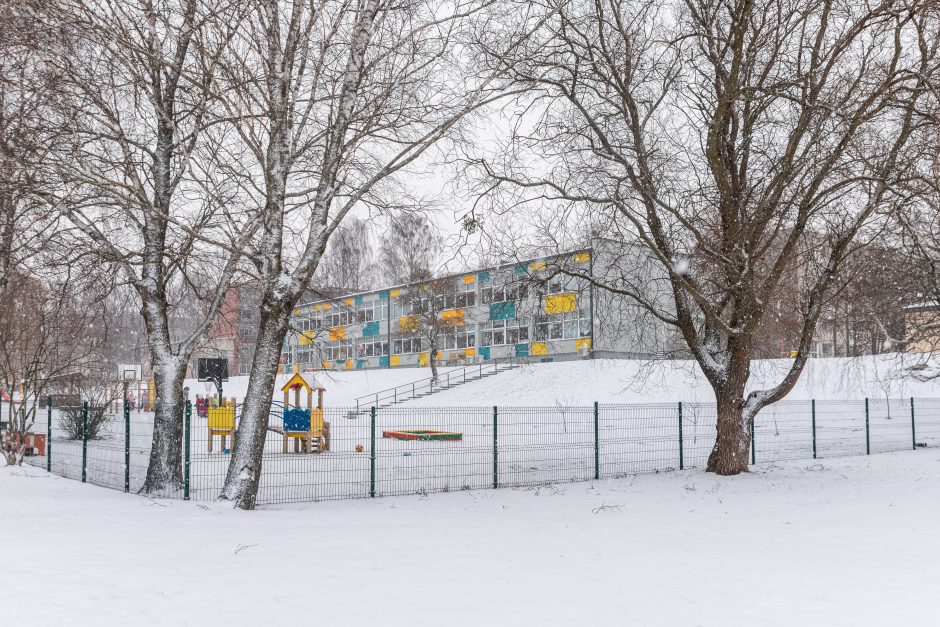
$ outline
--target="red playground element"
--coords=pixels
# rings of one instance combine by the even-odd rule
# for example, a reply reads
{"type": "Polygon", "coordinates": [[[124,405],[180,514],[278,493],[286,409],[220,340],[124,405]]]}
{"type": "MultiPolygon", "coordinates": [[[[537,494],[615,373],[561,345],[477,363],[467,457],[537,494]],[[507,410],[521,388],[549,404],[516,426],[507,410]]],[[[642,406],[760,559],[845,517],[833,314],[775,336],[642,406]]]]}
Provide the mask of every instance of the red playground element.
{"type": "Polygon", "coordinates": [[[18,450],[21,445],[25,444],[25,455],[32,455],[45,456],[46,452],[46,434],[37,434],[29,432],[25,434],[19,433],[3,432],[3,443],[5,447],[13,443],[13,448],[18,450]]]}
{"type": "Polygon", "coordinates": [[[383,437],[404,440],[431,441],[439,440],[454,441],[458,441],[462,440],[462,433],[431,430],[399,430],[397,431],[383,431],[383,437]]]}

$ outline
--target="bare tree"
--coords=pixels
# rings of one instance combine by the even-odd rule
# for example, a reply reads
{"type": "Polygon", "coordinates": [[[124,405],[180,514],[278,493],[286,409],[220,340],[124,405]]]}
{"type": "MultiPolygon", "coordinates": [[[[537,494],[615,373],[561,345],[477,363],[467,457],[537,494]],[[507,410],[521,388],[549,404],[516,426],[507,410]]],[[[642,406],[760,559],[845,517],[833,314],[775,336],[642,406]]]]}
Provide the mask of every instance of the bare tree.
{"type": "MultiPolygon", "coordinates": [[[[61,379],[82,375],[95,360],[107,338],[107,331],[102,309],[92,293],[84,289],[84,282],[67,274],[57,283],[44,282],[30,275],[12,273],[4,296],[4,307],[0,307],[0,388],[9,392],[14,409],[9,430],[15,433],[28,433],[35,424],[37,409],[52,387],[61,379]]],[[[22,463],[24,441],[20,440],[21,447],[15,448],[15,439],[10,439],[3,450],[8,464],[22,463]]]]}
{"type": "Polygon", "coordinates": [[[402,284],[431,279],[443,248],[443,239],[433,224],[422,213],[404,213],[396,216],[391,220],[388,228],[381,241],[380,248],[380,261],[382,274],[388,284],[402,284]]]}
{"type": "Polygon", "coordinates": [[[152,494],[177,489],[181,485],[182,413],[182,385],[189,357],[214,320],[239,261],[241,248],[254,231],[234,190],[216,166],[215,158],[225,138],[215,106],[214,86],[219,57],[226,50],[242,12],[238,0],[215,2],[187,0],[125,2],[116,0],[62,2],[49,19],[67,26],[74,35],[49,48],[43,66],[60,91],[59,121],[63,132],[51,151],[59,184],[47,192],[47,202],[65,216],[79,236],[63,240],[64,246],[89,247],[122,276],[139,298],[156,388],[153,441],[147,476],[141,491],[152,494]],[[170,322],[174,291],[204,298],[204,317],[182,334],[175,333],[170,322]],[[213,287],[204,292],[198,286],[208,283],[213,287]]]}
{"type": "Polygon", "coordinates": [[[550,202],[566,211],[577,208],[596,229],[643,250],[659,267],[669,299],[654,298],[626,280],[590,278],[603,287],[640,303],[663,322],[677,330],[713,388],[718,410],[717,435],[707,470],[732,475],[747,469],[750,425],[758,410],[784,397],[793,388],[809,356],[816,325],[843,266],[856,247],[874,235],[887,214],[903,201],[896,190],[911,174],[917,157],[911,137],[934,121],[922,115],[938,75],[937,56],[940,33],[936,3],[916,0],[884,0],[873,3],[741,0],[562,0],[518,4],[517,20],[504,16],[480,39],[492,64],[512,72],[517,85],[526,87],[526,123],[514,125],[505,155],[478,160],[497,203],[550,202]],[[776,386],[762,390],[747,389],[756,336],[767,319],[767,307],[787,267],[795,261],[803,265],[799,331],[793,361],[776,386]],[[533,31],[526,46],[508,50],[500,42],[526,30],[533,31]]]}
{"type": "Polygon", "coordinates": [[[376,265],[373,253],[372,236],[369,222],[355,216],[348,216],[345,221],[336,231],[329,241],[323,260],[315,276],[314,282],[334,288],[339,288],[346,292],[364,291],[372,288],[375,282],[376,265]]]}
{"type": "Polygon", "coordinates": [[[310,284],[331,237],[353,207],[396,208],[404,188],[396,176],[422,164],[421,157],[441,139],[458,130],[458,123],[469,113],[488,103],[502,86],[494,76],[476,78],[464,72],[467,62],[465,34],[472,16],[491,2],[462,0],[445,5],[421,0],[391,2],[384,0],[325,0],[313,7],[303,2],[256,0],[238,38],[238,54],[227,68],[232,90],[228,109],[240,118],[238,129],[248,163],[242,170],[254,175],[245,182],[261,199],[263,225],[259,244],[249,252],[263,291],[257,343],[236,445],[221,497],[245,509],[254,507],[278,359],[294,306],[310,284]]]}

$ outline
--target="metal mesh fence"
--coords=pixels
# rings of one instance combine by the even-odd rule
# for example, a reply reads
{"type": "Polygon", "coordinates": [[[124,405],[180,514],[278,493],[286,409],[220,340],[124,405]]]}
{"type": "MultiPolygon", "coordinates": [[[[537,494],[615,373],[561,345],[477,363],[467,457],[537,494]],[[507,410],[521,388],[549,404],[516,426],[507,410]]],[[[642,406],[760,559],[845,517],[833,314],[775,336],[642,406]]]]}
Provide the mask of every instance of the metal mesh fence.
{"type": "MultiPolygon", "coordinates": [[[[329,408],[310,419],[310,431],[296,432],[278,404],[272,405],[262,463],[258,504],[270,504],[534,485],[605,478],[704,466],[715,440],[716,405],[707,403],[654,404],[524,407],[449,407],[329,408]]],[[[752,458],[756,463],[870,454],[940,445],[940,399],[907,399],[836,401],[783,401],[766,408],[754,420],[752,458]]],[[[74,429],[75,408],[49,408],[41,406],[33,432],[48,435],[46,454],[27,457],[28,462],[63,476],[119,490],[139,491],[146,474],[153,430],[152,414],[111,407],[95,437],[82,438],[74,429]]],[[[218,496],[227,473],[240,406],[213,412],[193,409],[189,418],[179,417],[184,429],[185,486],[171,497],[211,500],[218,496]]]]}

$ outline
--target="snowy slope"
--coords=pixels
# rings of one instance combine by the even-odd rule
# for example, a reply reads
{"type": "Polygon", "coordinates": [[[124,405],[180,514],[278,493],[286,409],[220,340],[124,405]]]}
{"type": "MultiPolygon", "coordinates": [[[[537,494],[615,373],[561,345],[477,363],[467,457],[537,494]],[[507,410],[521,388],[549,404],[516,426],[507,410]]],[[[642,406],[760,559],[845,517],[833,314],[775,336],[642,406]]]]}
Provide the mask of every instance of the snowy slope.
{"type": "Polygon", "coordinates": [[[250,513],[231,511],[220,505],[150,500],[51,476],[36,468],[0,468],[0,536],[17,539],[3,546],[7,567],[1,592],[3,625],[123,626],[128,625],[322,625],[408,627],[627,625],[936,625],[935,597],[940,575],[940,536],[935,527],[940,514],[940,449],[863,457],[757,465],[754,472],[729,479],[688,471],[558,486],[326,503],[250,513]]]}

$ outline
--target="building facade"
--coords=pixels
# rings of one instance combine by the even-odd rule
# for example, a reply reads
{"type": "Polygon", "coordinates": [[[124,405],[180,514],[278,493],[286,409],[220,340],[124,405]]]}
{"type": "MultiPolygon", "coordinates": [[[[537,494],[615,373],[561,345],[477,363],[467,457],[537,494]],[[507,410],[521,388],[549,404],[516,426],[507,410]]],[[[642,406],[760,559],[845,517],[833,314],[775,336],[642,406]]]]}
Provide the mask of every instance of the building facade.
{"type": "Polygon", "coordinates": [[[547,361],[605,356],[647,357],[660,352],[669,334],[661,323],[644,330],[643,316],[619,298],[595,286],[591,280],[598,269],[608,267],[601,247],[593,247],[541,258],[518,261],[416,283],[305,303],[296,309],[282,356],[282,371],[387,368],[428,365],[433,344],[439,364],[454,366],[507,360],[547,361]]]}

